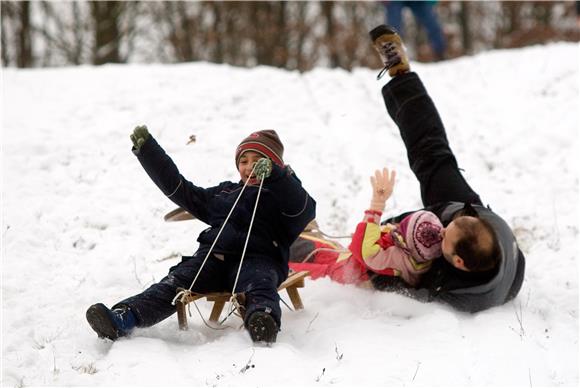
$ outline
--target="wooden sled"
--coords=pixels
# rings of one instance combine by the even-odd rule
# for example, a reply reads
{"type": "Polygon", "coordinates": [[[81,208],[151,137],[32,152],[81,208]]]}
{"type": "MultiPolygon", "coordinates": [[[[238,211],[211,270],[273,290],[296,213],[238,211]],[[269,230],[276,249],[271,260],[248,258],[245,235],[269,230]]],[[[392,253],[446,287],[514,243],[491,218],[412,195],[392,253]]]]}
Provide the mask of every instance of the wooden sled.
{"type": "MultiPolygon", "coordinates": [[[[209,320],[216,323],[219,319],[225,305],[231,299],[231,293],[221,292],[202,294],[184,292],[182,296],[177,299],[175,303],[176,304],[179,327],[182,330],[187,330],[188,328],[186,309],[188,303],[192,302],[199,299],[206,298],[208,302],[213,302],[213,305],[209,320]]],[[[309,275],[309,271],[302,271],[289,274],[288,278],[278,287],[278,291],[286,290],[293,306],[296,311],[304,308],[298,289],[304,287],[304,278],[309,275]]],[[[187,291],[179,287],[178,292],[187,291]]]]}
{"type": "MultiPolygon", "coordinates": [[[[175,301],[177,311],[179,327],[182,330],[187,330],[188,326],[186,312],[186,308],[189,303],[199,299],[206,298],[207,301],[214,303],[211,311],[209,320],[213,322],[218,322],[224,307],[231,297],[231,293],[221,292],[202,294],[193,293],[179,287],[177,293],[183,293],[175,301]]],[[[304,308],[297,288],[304,288],[304,278],[309,275],[309,271],[302,271],[298,272],[290,272],[288,277],[278,288],[278,292],[286,289],[294,309],[299,310],[304,308]]],[[[180,207],[168,213],[164,217],[165,222],[173,222],[190,220],[194,220],[197,218],[184,209],[180,207]]],[[[318,226],[314,220],[308,226],[303,233],[307,233],[310,237],[322,237],[322,235],[318,230],[318,226]]],[[[243,304],[239,297],[242,295],[238,295],[238,303],[243,304]]]]}

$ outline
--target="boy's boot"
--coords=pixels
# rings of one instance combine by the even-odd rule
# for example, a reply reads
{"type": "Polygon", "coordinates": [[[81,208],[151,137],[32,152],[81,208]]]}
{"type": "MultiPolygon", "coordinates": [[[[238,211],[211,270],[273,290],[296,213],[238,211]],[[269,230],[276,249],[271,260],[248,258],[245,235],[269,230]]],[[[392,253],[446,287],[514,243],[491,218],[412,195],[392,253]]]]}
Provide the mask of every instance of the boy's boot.
{"type": "Polygon", "coordinates": [[[126,306],[122,306],[111,310],[101,303],[98,303],[89,307],[86,313],[86,318],[93,330],[97,333],[100,338],[107,338],[114,341],[120,337],[128,335],[136,325],[136,319],[134,313],[126,306]]]}
{"type": "Polygon", "coordinates": [[[263,311],[254,311],[249,318],[247,322],[246,327],[250,334],[251,338],[254,342],[264,342],[268,344],[276,342],[276,339],[278,331],[278,326],[275,320],[270,314],[263,311]]]}
{"type": "Polygon", "coordinates": [[[383,25],[379,25],[379,26],[370,31],[369,34],[374,47],[379,54],[384,65],[384,67],[378,75],[377,79],[381,78],[387,70],[391,77],[409,72],[410,68],[409,61],[401,39],[393,27],[383,25]]]}

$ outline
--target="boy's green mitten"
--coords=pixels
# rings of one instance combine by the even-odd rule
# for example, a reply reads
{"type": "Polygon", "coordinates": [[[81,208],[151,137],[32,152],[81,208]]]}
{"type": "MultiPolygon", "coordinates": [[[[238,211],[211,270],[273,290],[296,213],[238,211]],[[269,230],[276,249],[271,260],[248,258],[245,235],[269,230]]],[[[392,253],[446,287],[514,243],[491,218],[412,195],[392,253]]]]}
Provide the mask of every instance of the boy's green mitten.
{"type": "Polygon", "coordinates": [[[146,141],[149,137],[150,135],[146,126],[144,125],[142,126],[138,126],[134,129],[133,134],[130,135],[130,139],[132,140],[134,148],[138,151],[139,151],[141,147],[146,141]]]}
{"type": "Polygon", "coordinates": [[[272,168],[272,161],[268,158],[261,158],[256,163],[254,168],[254,172],[256,176],[258,179],[262,180],[270,176],[272,168]]]}

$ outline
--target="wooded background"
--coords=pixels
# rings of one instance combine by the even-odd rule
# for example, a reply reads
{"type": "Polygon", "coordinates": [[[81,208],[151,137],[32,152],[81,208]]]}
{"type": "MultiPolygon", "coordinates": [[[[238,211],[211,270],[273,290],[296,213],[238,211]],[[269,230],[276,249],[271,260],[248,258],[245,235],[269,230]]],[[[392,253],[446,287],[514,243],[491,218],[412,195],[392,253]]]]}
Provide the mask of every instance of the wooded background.
{"type": "MultiPolygon", "coordinates": [[[[65,66],[86,64],[99,65],[107,63],[173,63],[191,61],[205,61],[242,66],[266,65],[302,71],[318,66],[349,68],[360,66],[380,67],[379,60],[372,51],[368,37],[368,30],[386,21],[382,2],[301,2],[279,1],[248,2],[172,1],[2,1],[0,5],[1,23],[1,66],[24,67],[65,66]]],[[[552,1],[470,2],[438,2],[436,9],[447,39],[449,58],[472,54],[491,49],[519,47],[553,41],[580,41],[575,2],[556,2],[552,1]]],[[[409,11],[404,16],[406,28],[406,43],[412,59],[430,62],[432,56],[425,32],[415,22],[409,11]]]]}

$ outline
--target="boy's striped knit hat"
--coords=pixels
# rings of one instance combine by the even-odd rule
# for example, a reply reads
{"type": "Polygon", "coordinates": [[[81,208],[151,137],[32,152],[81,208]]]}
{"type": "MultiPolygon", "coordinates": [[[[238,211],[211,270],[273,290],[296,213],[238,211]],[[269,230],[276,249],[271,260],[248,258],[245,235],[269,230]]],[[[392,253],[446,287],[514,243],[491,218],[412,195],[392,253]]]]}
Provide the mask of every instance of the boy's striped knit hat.
{"type": "Polygon", "coordinates": [[[236,166],[238,165],[240,158],[245,151],[254,151],[272,160],[273,162],[282,167],[284,166],[283,155],[284,147],[277,134],[274,130],[261,130],[251,134],[242,141],[237,147],[235,156],[236,166]]]}

